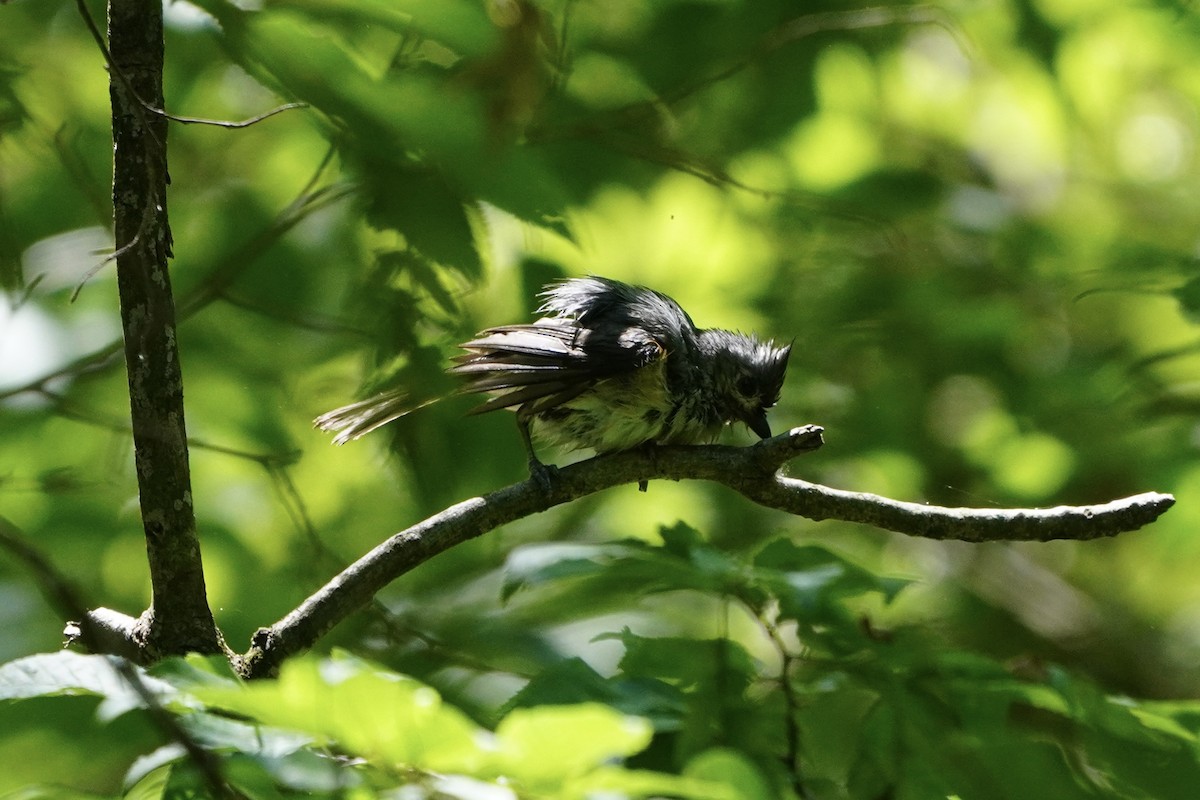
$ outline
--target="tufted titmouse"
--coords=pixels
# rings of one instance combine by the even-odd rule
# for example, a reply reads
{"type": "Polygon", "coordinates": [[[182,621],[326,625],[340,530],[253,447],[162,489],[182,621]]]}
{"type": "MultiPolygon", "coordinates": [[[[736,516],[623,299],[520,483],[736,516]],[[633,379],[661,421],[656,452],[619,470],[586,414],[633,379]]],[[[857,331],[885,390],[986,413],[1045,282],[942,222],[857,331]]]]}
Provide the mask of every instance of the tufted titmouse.
{"type": "MultiPolygon", "coordinates": [[[[645,444],[683,444],[712,441],[726,424],[743,422],[762,439],[771,436],[765,413],[778,401],[791,348],[743,334],[715,329],[698,329],[678,303],[660,292],[606,278],[585,277],[550,284],[542,293],[541,318],[532,323],[487,328],[465,344],[448,371],[465,379],[461,392],[490,394],[490,398],[471,412],[478,413],[504,408],[514,409],[533,473],[545,471],[534,451],[530,437],[570,449],[592,449],[599,453],[630,449],[645,444]]],[[[415,409],[402,392],[390,392],[325,413],[314,421],[318,428],[337,433],[336,444],[353,440],[415,409]]]]}

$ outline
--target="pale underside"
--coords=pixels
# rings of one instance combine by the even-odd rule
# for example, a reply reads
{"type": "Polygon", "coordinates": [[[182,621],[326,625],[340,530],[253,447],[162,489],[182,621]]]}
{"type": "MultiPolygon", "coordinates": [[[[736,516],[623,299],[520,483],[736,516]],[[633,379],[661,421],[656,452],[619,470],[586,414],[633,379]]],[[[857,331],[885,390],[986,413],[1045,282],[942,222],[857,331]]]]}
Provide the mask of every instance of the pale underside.
{"type": "Polygon", "coordinates": [[[687,408],[694,398],[681,398],[680,406],[674,406],[665,383],[665,356],[632,372],[597,381],[591,389],[553,408],[530,416],[532,434],[541,442],[568,450],[589,448],[601,453],[629,449],[646,443],[667,444],[693,443],[715,439],[723,425],[702,424],[687,408]]]}

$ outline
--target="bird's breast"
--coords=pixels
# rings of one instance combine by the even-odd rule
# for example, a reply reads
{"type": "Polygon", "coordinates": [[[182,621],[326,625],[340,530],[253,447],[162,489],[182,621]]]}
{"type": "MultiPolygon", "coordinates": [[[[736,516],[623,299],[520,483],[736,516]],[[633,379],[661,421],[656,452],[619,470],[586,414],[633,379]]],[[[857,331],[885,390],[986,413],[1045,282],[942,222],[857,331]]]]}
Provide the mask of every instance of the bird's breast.
{"type": "Polygon", "coordinates": [[[659,443],[693,441],[696,437],[682,438],[683,428],[677,401],[669,392],[665,372],[665,359],[660,359],[629,373],[604,379],[580,395],[535,417],[533,430],[539,439],[570,449],[592,449],[600,453],[627,450],[649,442],[659,443]]]}

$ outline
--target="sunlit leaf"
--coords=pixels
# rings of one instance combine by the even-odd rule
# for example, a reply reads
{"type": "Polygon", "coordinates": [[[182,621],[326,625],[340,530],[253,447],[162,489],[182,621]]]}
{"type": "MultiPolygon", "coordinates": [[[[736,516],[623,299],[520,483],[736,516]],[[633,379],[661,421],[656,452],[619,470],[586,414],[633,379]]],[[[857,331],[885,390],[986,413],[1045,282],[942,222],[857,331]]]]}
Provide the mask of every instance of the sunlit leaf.
{"type": "Polygon", "coordinates": [[[227,658],[223,656],[206,656],[193,653],[181,658],[171,658],[165,659],[147,669],[150,674],[165,681],[178,688],[184,689],[197,685],[227,686],[238,679],[233,671],[227,658]]]}
{"type": "Polygon", "coordinates": [[[725,785],[730,792],[736,792],[736,796],[744,800],[770,800],[777,795],[755,766],[736,750],[723,748],[715,748],[703,752],[691,759],[685,767],[683,775],[725,785]]]}
{"type": "Polygon", "coordinates": [[[436,770],[471,770],[483,762],[485,733],[459,711],[445,704],[435,690],[410,678],[393,673],[343,654],[329,661],[295,660],[285,664],[277,681],[252,683],[238,688],[196,687],[192,692],[216,707],[247,715],[267,724],[311,734],[325,740],[336,741],[355,752],[397,764],[436,770]]]}
{"type": "Polygon", "coordinates": [[[90,694],[101,696],[124,696],[132,694],[130,687],[119,675],[109,657],[63,651],[58,653],[29,656],[0,665],[0,700],[15,700],[41,696],[90,694]]]}
{"type": "Polygon", "coordinates": [[[496,762],[501,772],[531,787],[551,788],[561,786],[563,782],[587,773],[611,760],[631,756],[646,747],[650,740],[651,728],[644,720],[623,714],[605,705],[589,703],[571,706],[546,706],[512,710],[496,728],[496,762]]]}
{"type": "MultiPolygon", "coordinates": [[[[131,709],[144,707],[144,702],[136,689],[122,673],[116,656],[85,655],[68,651],[30,656],[0,665],[0,701],[11,701],[38,697],[94,695],[104,699],[98,712],[102,719],[110,719],[131,709]]],[[[158,698],[157,702],[174,706],[188,705],[187,698],[181,697],[171,684],[152,677],[137,667],[126,665],[143,688],[158,698]]]]}
{"type": "Polygon", "coordinates": [[[570,780],[564,785],[560,796],[585,800],[610,793],[621,797],[642,798],[675,797],[693,800],[742,800],[747,797],[735,780],[738,776],[683,775],[679,776],[640,770],[627,770],[612,768],[600,768],[584,776],[570,780]]]}

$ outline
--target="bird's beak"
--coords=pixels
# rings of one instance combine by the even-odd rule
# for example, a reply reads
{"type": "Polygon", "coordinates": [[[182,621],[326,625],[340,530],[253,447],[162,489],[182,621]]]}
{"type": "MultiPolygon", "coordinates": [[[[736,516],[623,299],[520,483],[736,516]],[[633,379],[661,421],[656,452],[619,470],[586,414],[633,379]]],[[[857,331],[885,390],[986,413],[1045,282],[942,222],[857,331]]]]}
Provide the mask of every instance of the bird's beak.
{"type": "Polygon", "coordinates": [[[762,439],[767,439],[771,437],[771,431],[766,416],[765,410],[759,409],[746,418],[745,421],[749,428],[762,439]]]}

